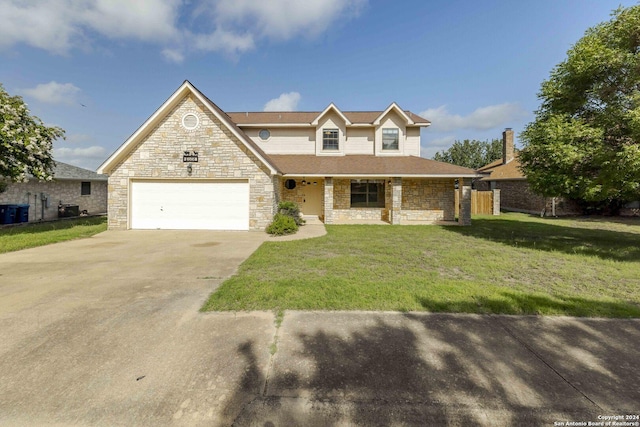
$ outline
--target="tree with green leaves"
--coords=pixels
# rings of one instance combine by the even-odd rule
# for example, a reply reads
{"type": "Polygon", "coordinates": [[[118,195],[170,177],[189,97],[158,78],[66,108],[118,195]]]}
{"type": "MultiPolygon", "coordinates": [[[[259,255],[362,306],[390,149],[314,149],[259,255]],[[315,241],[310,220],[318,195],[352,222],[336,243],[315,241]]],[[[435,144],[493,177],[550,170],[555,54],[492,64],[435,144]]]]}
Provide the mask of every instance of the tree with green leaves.
{"type": "Polygon", "coordinates": [[[538,96],[541,102],[534,121],[526,126],[520,137],[524,147],[519,156],[522,168],[533,190],[545,196],[564,196],[589,202],[604,203],[615,209],[625,202],[640,199],[640,5],[614,11],[611,20],[588,29],[583,37],[568,51],[567,58],[553,69],[549,79],[543,82],[538,96]]]}
{"type": "Polygon", "coordinates": [[[0,83],[0,178],[4,177],[14,181],[23,181],[30,175],[40,180],[48,180],[52,178],[52,170],[54,163],[51,152],[53,141],[58,138],[64,137],[64,132],[60,127],[46,127],[39,118],[31,114],[21,97],[9,95],[0,83]]]}
{"type": "Polygon", "coordinates": [[[461,142],[456,140],[449,149],[438,152],[434,155],[433,160],[444,162],[466,167],[473,169],[477,169],[502,157],[502,141],[498,139],[494,139],[490,141],[469,140],[467,139],[461,142]]]}

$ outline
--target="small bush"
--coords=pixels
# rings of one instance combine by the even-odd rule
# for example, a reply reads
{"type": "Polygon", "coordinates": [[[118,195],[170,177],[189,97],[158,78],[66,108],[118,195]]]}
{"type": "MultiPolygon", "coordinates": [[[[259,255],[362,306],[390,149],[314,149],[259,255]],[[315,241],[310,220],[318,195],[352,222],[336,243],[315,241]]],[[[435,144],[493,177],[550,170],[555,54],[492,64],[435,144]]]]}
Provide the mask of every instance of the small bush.
{"type": "Polygon", "coordinates": [[[293,202],[289,201],[283,201],[278,204],[278,212],[281,214],[286,215],[294,219],[297,226],[304,224],[304,220],[302,218],[300,214],[300,210],[297,204],[293,202]]]}
{"type": "Polygon", "coordinates": [[[273,222],[267,227],[266,232],[273,235],[285,235],[292,234],[298,231],[298,226],[295,220],[290,216],[278,213],[274,217],[273,222]]]}

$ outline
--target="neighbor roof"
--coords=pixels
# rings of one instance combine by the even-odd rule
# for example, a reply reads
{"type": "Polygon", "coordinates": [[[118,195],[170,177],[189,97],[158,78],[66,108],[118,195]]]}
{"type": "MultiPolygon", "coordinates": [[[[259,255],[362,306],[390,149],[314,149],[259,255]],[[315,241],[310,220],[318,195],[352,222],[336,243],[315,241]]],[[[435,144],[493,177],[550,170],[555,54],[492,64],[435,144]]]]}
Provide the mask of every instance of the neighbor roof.
{"type": "Polygon", "coordinates": [[[485,181],[508,180],[522,180],[526,179],[520,168],[520,163],[518,157],[518,152],[515,152],[512,160],[506,164],[502,165],[502,158],[495,161],[478,169],[478,172],[487,173],[491,173],[487,176],[485,176],[480,180],[485,181]]]}
{"type": "MultiPolygon", "coordinates": [[[[238,126],[249,125],[276,124],[310,125],[318,116],[322,112],[318,111],[312,112],[228,112],[227,114],[238,126]]],[[[384,111],[342,111],[343,115],[353,124],[366,124],[373,125],[374,122],[384,111]]],[[[431,122],[410,111],[402,110],[418,126],[425,126],[430,124],[431,122]]]]}
{"type": "Polygon", "coordinates": [[[451,177],[455,178],[468,177],[481,177],[475,170],[459,166],[414,156],[401,156],[395,157],[389,156],[359,155],[334,156],[296,155],[270,155],[270,158],[284,175],[329,176],[373,176],[396,177],[451,177]]]}
{"type": "Polygon", "coordinates": [[[96,181],[108,181],[108,175],[98,174],[93,171],[68,164],[62,162],[56,161],[53,170],[53,178],[56,180],[73,180],[96,181]]]}

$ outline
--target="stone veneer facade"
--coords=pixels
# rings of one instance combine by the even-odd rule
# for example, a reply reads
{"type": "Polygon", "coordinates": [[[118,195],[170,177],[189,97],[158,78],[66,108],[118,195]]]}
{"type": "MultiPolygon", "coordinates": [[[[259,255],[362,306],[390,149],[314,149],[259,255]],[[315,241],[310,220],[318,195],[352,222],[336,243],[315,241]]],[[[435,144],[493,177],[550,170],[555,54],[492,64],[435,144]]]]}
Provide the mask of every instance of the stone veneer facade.
{"type": "Polygon", "coordinates": [[[58,203],[66,204],[78,205],[80,211],[86,210],[90,214],[104,214],[107,210],[107,184],[105,180],[100,181],[82,180],[63,180],[41,181],[32,179],[27,182],[19,183],[10,183],[4,192],[0,193],[0,204],[29,204],[29,221],[58,219],[58,203]],[[91,195],[81,195],[81,182],[91,182],[91,195]],[[48,196],[48,202],[42,210],[41,192],[48,196]]]}
{"type": "Polygon", "coordinates": [[[132,180],[190,180],[213,181],[236,180],[248,181],[250,189],[249,230],[263,230],[271,221],[281,192],[279,178],[271,176],[269,169],[225,126],[203,105],[193,95],[188,95],[154,128],[142,140],[132,151],[127,158],[116,166],[109,177],[108,225],[110,229],[125,229],[129,227],[129,188],[132,180]],[[187,165],[182,160],[183,151],[197,151],[199,155],[198,163],[191,163],[193,171],[190,176],[187,171],[187,165]],[[182,117],[188,113],[196,113],[200,124],[193,130],[187,130],[182,125],[182,117]]]}
{"type": "MultiPolygon", "coordinates": [[[[412,179],[395,177],[385,180],[385,208],[350,208],[351,198],[350,193],[351,179],[337,178],[329,179],[324,183],[325,194],[323,200],[323,210],[329,219],[325,218],[325,223],[335,223],[362,220],[380,220],[398,224],[414,221],[455,221],[455,198],[454,179],[412,179]],[[329,213],[325,211],[325,207],[327,198],[334,201],[329,213]]],[[[284,189],[282,181],[280,185],[284,200],[292,201],[301,204],[302,200],[302,193],[298,189],[301,180],[296,179],[297,187],[292,190],[284,189]]]]}
{"type": "MultiPolygon", "coordinates": [[[[304,203],[305,193],[305,187],[302,183],[303,179],[299,178],[294,179],[292,178],[280,178],[278,187],[282,196],[282,199],[278,198],[280,200],[288,201],[296,203],[301,209],[304,203]],[[287,179],[293,179],[296,183],[295,188],[291,189],[287,189],[284,184],[287,179]]],[[[324,186],[325,184],[323,179],[314,178],[315,181],[319,183],[322,187],[324,194],[324,186]]],[[[322,197],[320,201],[321,205],[321,211],[324,212],[324,197],[322,197]]]]}
{"type": "Polygon", "coordinates": [[[455,184],[454,179],[403,179],[402,186],[402,195],[401,222],[410,221],[454,221],[455,217],[455,184]]]}

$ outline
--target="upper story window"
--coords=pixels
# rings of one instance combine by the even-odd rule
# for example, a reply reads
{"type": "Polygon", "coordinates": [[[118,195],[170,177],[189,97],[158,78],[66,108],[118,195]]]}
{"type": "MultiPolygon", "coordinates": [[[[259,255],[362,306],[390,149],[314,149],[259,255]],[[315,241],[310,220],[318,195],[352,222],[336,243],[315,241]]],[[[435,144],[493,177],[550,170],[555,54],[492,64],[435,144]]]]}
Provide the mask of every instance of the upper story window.
{"type": "Polygon", "coordinates": [[[339,133],[338,129],[323,129],[323,150],[339,150],[339,133]]]}
{"type": "Polygon", "coordinates": [[[388,128],[386,129],[382,129],[382,150],[399,150],[399,130],[396,128],[388,128]]]}
{"type": "Polygon", "coordinates": [[[263,129],[259,131],[259,136],[261,140],[265,141],[269,139],[271,135],[269,130],[267,129],[263,129]]]}

